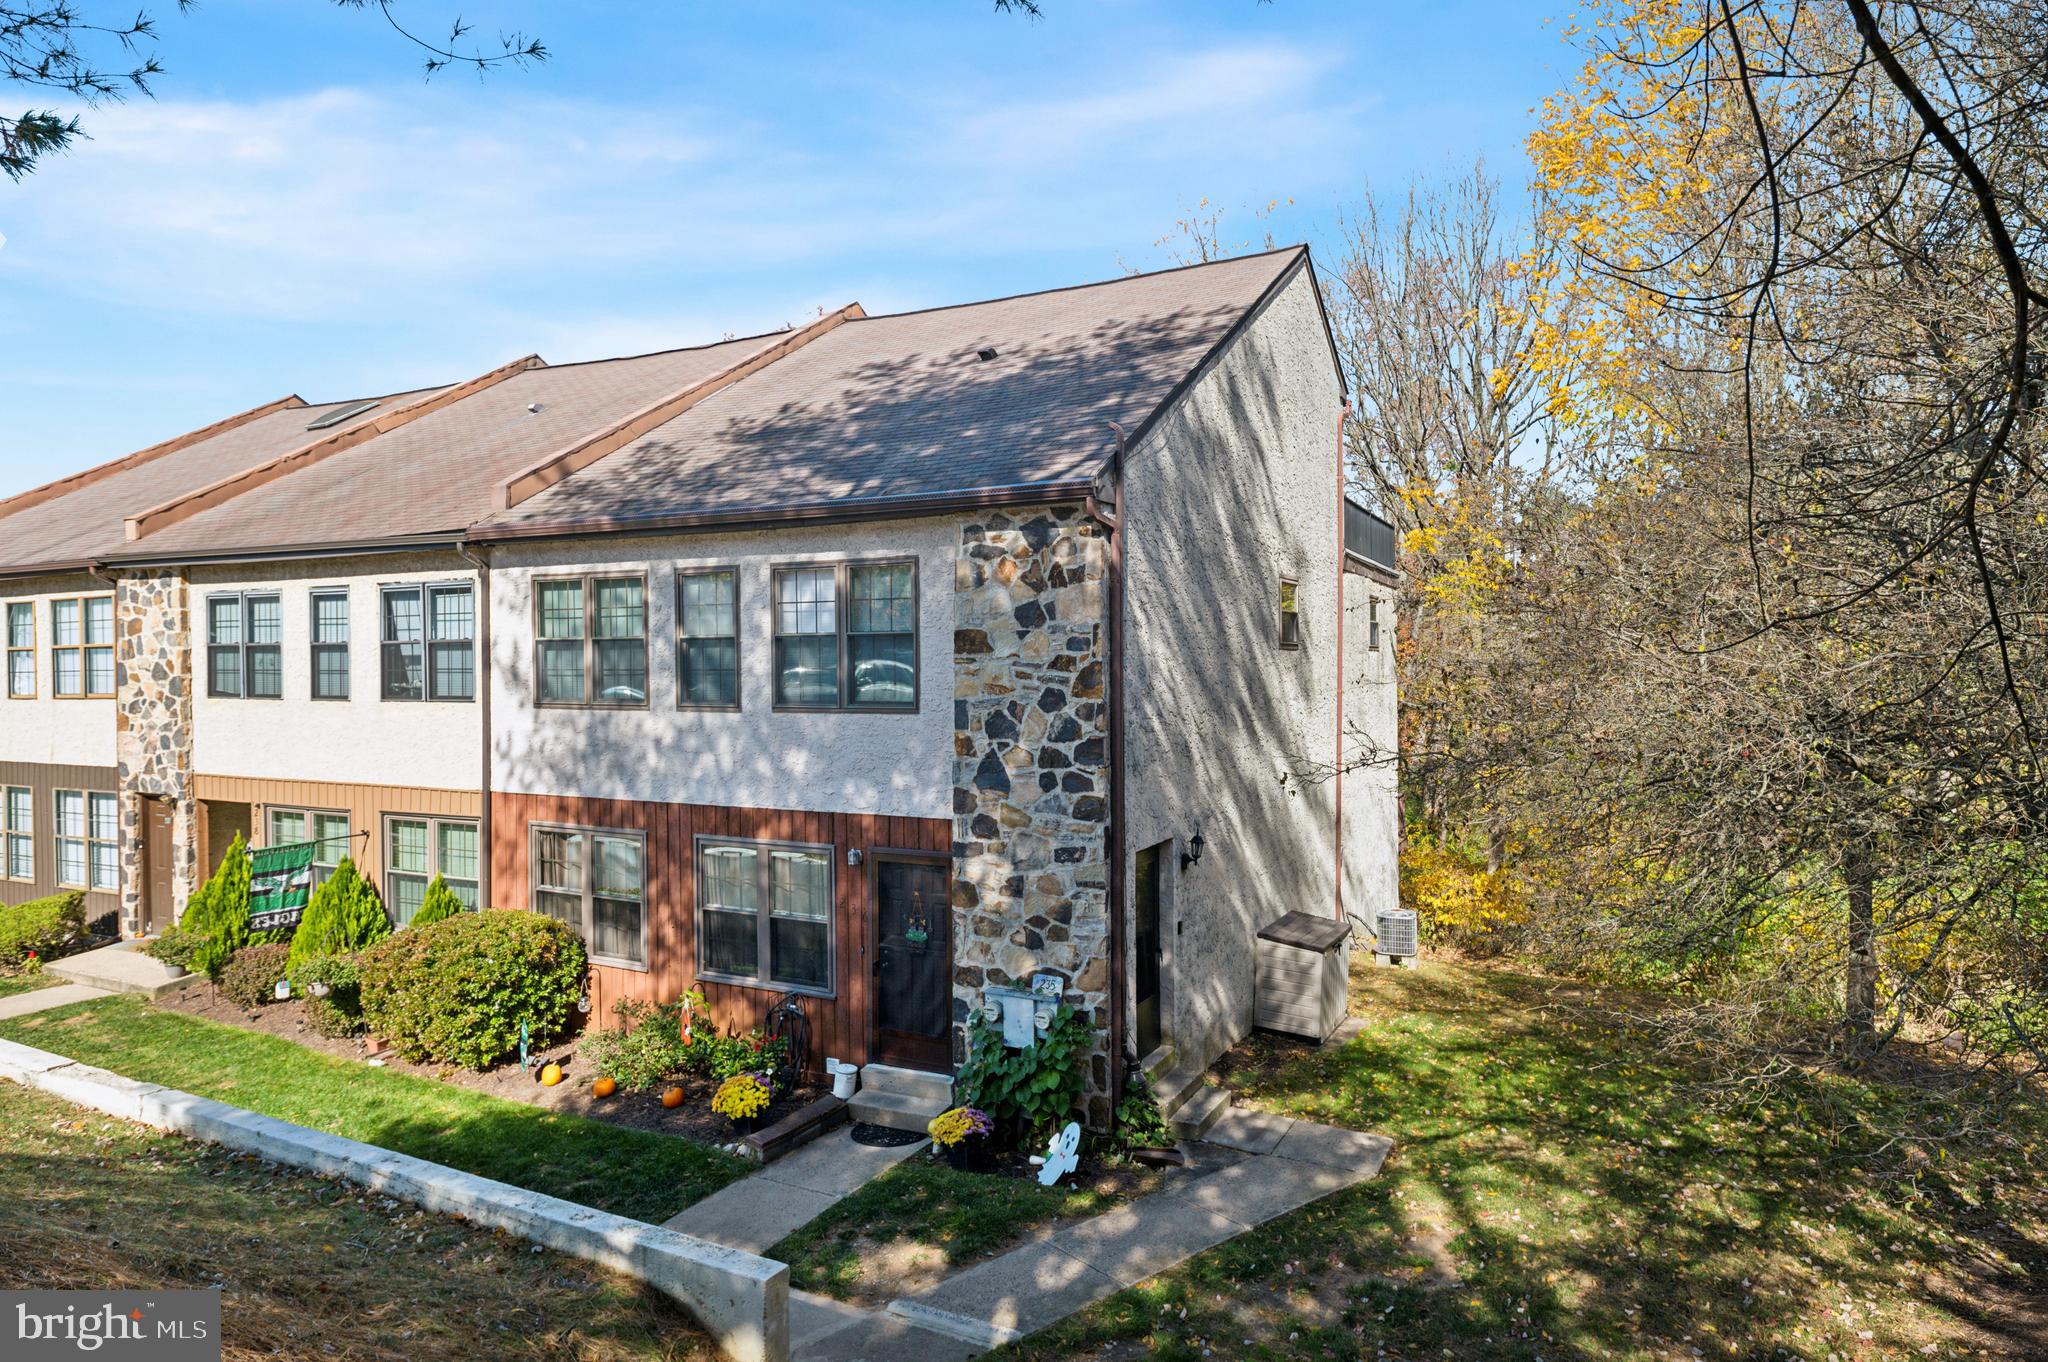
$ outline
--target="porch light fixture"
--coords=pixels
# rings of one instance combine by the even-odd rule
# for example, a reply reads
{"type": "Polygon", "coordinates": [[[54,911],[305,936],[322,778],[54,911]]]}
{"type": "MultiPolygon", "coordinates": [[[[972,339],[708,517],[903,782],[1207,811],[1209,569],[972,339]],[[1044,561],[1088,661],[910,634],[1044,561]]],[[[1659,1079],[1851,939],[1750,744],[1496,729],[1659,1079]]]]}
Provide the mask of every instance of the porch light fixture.
{"type": "Polygon", "coordinates": [[[1181,855],[1181,869],[1185,871],[1198,864],[1204,852],[1205,841],[1198,827],[1187,843],[1187,848],[1181,855]]]}

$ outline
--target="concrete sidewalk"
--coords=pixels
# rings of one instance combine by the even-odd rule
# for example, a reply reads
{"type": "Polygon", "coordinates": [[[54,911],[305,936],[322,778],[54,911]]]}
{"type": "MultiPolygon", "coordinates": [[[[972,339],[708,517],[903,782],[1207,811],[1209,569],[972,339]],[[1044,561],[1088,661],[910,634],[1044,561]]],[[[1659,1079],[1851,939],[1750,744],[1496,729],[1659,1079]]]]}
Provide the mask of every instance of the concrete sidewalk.
{"type": "Polygon", "coordinates": [[[887,1149],[860,1145],[851,1138],[851,1127],[842,1127],[807,1144],[786,1157],[688,1207],[664,1223],[665,1228],[725,1246],[760,1254],[884,1171],[925,1148],[929,1140],[887,1149]]]}
{"type": "Polygon", "coordinates": [[[961,1358],[1022,1338],[1258,1225],[1376,1175],[1392,1145],[1385,1137],[1247,1111],[1231,1111],[1210,1131],[1207,1141],[1251,1156],[1030,1242],[873,1313],[792,1292],[791,1345],[797,1362],[879,1362],[902,1357],[961,1358]]]}
{"type": "Polygon", "coordinates": [[[0,998],[0,1020],[15,1018],[79,1002],[89,1001],[110,996],[106,990],[73,983],[66,983],[0,998]]]}

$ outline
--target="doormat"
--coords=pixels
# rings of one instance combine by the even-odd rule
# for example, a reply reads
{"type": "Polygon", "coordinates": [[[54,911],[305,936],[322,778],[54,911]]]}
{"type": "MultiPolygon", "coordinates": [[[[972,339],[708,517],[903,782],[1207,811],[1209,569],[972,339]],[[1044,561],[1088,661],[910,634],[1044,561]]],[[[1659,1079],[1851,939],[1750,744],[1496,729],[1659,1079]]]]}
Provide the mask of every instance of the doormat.
{"type": "Polygon", "coordinates": [[[864,1122],[852,1124],[850,1134],[853,1141],[864,1146],[880,1148],[897,1148],[920,1142],[928,1138],[925,1133],[898,1129],[864,1122]]]}

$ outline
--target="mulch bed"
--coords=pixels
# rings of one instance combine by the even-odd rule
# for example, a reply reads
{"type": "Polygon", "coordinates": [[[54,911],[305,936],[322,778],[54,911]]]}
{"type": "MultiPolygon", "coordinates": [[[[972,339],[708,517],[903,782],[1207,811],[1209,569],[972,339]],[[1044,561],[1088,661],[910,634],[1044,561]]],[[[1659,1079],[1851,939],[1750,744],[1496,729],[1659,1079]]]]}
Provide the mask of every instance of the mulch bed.
{"type": "MultiPolygon", "coordinates": [[[[682,1105],[672,1111],[661,1106],[659,1088],[643,1093],[621,1090],[608,1099],[596,1099],[589,1088],[596,1075],[578,1061],[573,1037],[534,1052],[529,1072],[512,1062],[486,1072],[407,1062],[390,1050],[379,1056],[388,1070],[446,1082],[497,1097],[584,1116],[620,1126],[671,1135],[714,1146],[730,1144],[741,1136],[728,1120],[711,1112],[710,1101],[717,1084],[709,1079],[685,1077],[675,1081],[685,1093],[682,1105]],[[551,1060],[561,1066],[565,1076],[558,1086],[544,1087],[537,1080],[540,1067],[551,1060]]],[[[369,1059],[365,1037],[330,1038],[319,1034],[304,1021],[304,1004],[299,999],[269,1003],[252,1012],[226,998],[210,983],[199,981],[159,998],[154,1005],[226,1025],[277,1036],[328,1054],[359,1061],[369,1059]]],[[[758,1124],[764,1128],[830,1091],[827,1085],[801,1083],[770,1105],[758,1124]]]]}

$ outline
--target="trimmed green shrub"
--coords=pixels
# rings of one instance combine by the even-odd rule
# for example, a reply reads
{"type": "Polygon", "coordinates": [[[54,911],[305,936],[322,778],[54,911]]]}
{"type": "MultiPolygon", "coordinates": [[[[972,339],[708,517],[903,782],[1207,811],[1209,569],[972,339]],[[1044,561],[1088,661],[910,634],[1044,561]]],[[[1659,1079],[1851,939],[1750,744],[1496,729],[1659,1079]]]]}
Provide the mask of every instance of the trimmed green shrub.
{"type": "Polygon", "coordinates": [[[189,967],[204,971],[218,983],[221,971],[235,951],[252,941],[248,928],[251,872],[249,857],[243,837],[238,832],[213,876],[189,899],[178,925],[202,938],[189,967]]]}
{"type": "Polygon", "coordinates": [[[554,919],[526,910],[469,912],[391,935],[362,955],[361,997],[365,1022],[408,1059],[487,1069],[517,1050],[522,1021],[529,1026],[532,1046],[555,1040],[567,1025],[584,985],[586,959],[582,943],[570,929],[554,919]]]}
{"type": "Polygon", "coordinates": [[[245,1008],[254,1009],[275,999],[275,986],[285,975],[289,947],[283,942],[265,942],[245,946],[233,952],[220,970],[217,985],[223,996],[245,1008]]]}
{"type": "Polygon", "coordinates": [[[197,933],[174,923],[145,944],[143,949],[146,954],[166,964],[189,970],[195,968],[194,958],[206,939],[197,933]]]}
{"type": "Polygon", "coordinates": [[[0,905],[0,966],[19,967],[31,951],[45,963],[74,948],[85,940],[84,894],[78,890],[66,892],[16,905],[0,905]]]}
{"type": "Polygon", "coordinates": [[[422,904],[408,924],[408,928],[417,928],[441,921],[466,911],[465,905],[444,883],[441,875],[437,873],[433,877],[424,894],[422,904]]]}
{"type": "Polygon", "coordinates": [[[317,957],[291,968],[288,974],[293,996],[302,1000],[307,1023],[320,1035],[341,1038],[357,1033],[363,1027],[360,997],[360,964],[354,955],[337,954],[317,957]]]}
{"type": "Polygon", "coordinates": [[[679,1071],[693,1068],[697,1060],[708,1058],[708,1041],[717,1039],[702,992],[692,989],[674,1002],[659,1005],[636,999],[619,999],[613,1010],[620,1026],[591,1034],[579,1045],[579,1056],[591,1073],[611,1076],[623,1088],[637,1091],[652,1088],[679,1071]]]}
{"type": "Polygon", "coordinates": [[[1027,1047],[1012,1050],[1004,1046],[999,1031],[978,1008],[969,1024],[968,1054],[955,1080],[955,1101],[982,1109],[994,1119],[999,1137],[1015,1147],[1018,1141],[1038,1139],[1069,1118],[1081,1096],[1092,1033],[1086,1020],[1070,1004],[1061,1004],[1048,1030],[1027,1047]]]}
{"type": "Polygon", "coordinates": [[[289,969],[295,971],[319,958],[356,952],[391,934],[389,920],[376,887],[361,875],[351,858],[344,856],[331,876],[313,892],[290,943],[289,969]]]}

